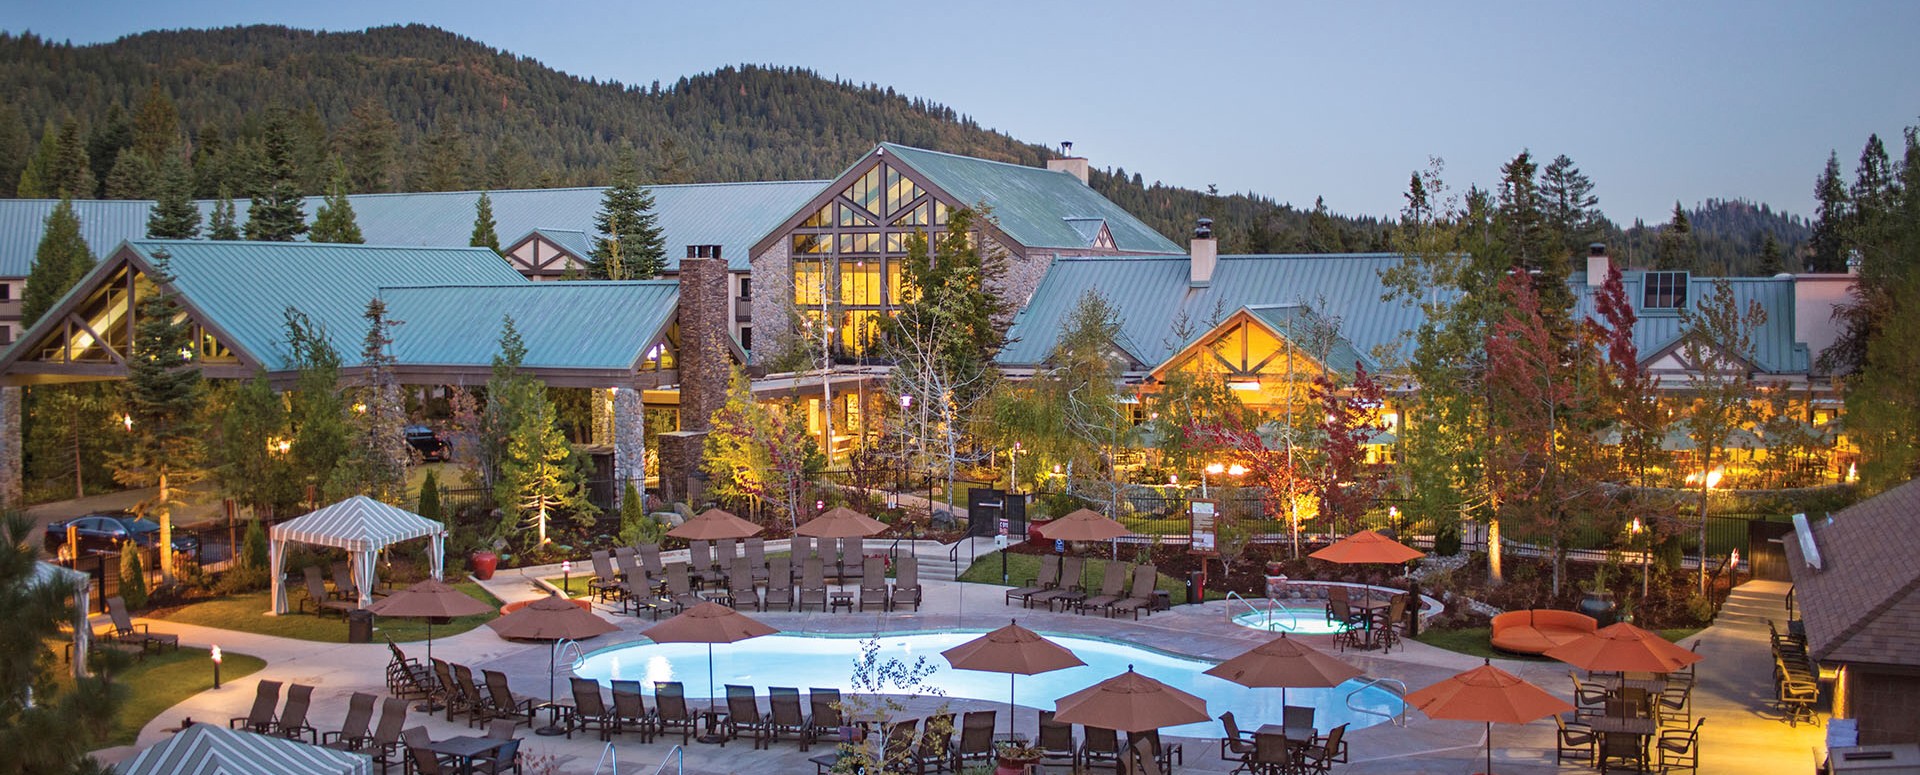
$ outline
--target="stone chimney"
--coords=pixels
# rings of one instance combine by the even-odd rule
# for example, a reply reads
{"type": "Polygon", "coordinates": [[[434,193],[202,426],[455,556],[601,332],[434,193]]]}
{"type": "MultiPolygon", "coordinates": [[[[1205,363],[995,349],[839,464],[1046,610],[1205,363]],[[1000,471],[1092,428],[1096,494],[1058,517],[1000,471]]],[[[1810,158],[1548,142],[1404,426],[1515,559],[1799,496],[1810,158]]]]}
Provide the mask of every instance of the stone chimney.
{"type": "Polygon", "coordinates": [[[725,405],[731,368],[728,325],[727,268],[719,245],[690,245],[679,269],[679,297],[676,320],[680,334],[677,358],[680,392],[679,431],[660,435],[661,486],[670,498],[685,500],[695,507],[701,494],[699,466],[711,416],[725,405]]]}
{"type": "Polygon", "coordinates": [[[1065,172],[1072,175],[1084,184],[1089,184],[1089,167],[1088,160],[1084,157],[1072,155],[1072,144],[1069,140],[1060,144],[1060,152],[1061,158],[1047,160],[1047,170],[1065,172]]]}
{"type": "Polygon", "coordinates": [[[1604,285],[1610,272],[1610,261],[1605,243],[1595,242],[1588,246],[1588,254],[1586,260],[1586,282],[1589,287],[1600,287],[1604,285]]]}
{"type": "Polygon", "coordinates": [[[1190,287],[1209,287],[1217,263],[1218,245],[1212,231],[1212,220],[1208,218],[1199,218],[1190,243],[1190,287]]]}

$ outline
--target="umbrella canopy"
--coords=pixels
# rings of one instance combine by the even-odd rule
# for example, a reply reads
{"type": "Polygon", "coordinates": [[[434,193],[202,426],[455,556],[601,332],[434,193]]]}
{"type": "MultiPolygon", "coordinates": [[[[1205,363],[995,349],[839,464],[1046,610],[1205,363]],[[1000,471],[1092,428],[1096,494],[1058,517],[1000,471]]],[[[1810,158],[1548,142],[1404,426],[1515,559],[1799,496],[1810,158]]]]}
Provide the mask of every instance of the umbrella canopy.
{"type": "Polygon", "coordinates": [[[1573,710],[1574,706],[1512,674],[1492,666],[1489,661],[1481,667],[1472,669],[1406,695],[1405,702],[1435,719],[1479,721],[1487,724],[1487,772],[1491,774],[1491,723],[1523,724],[1551,715],[1573,710]]]}
{"type": "Polygon", "coordinates": [[[1054,540],[1075,541],[1103,541],[1134,534],[1120,522],[1088,509],[1080,509],[1037,528],[1043,538],[1054,540]]]}
{"type": "Polygon", "coordinates": [[[565,598],[550,594],[510,613],[486,623],[502,638],[539,640],[584,639],[620,630],[616,626],[565,598]]]}
{"type": "Polygon", "coordinates": [[[742,539],[754,536],[763,530],[760,526],[715,507],[666,532],[668,536],[692,540],[712,540],[742,539]]]}
{"type": "Polygon", "coordinates": [[[676,642],[693,643],[729,643],[779,632],[778,630],[719,603],[703,602],[642,632],[644,636],[658,643],[676,642]]]}
{"type": "Polygon", "coordinates": [[[1589,671],[1624,671],[1669,673],[1701,660],[1701,655],[1668,641],[1657,634],[1622,621],[1544,652],[1546,656],[1589,671]]]}
{"type": "Polygon", "coordinates": [[[1210,675],[1252,688],[1326,688],[1335,686],[1363,674],[1362,670],[1302,643],[1282,636],[1225,661],[1204,672],[1210,675]]]}
{"type": "Polygon", "coordinates": [[[1055,720],[1064,723],[1074,723],[1132,733],[1164,727],[1203,722],[1210,719],[1204,699],[1172,687],[1152,678],[1139,674],[1129,665],[1127,672],[1056,700],[1055,720]]]}
{"type": "Polygon", "coordinates": [[[844,507],[837,507],[795,528],[795,535],[820,538],[841,538],[870,537],[886,530],[886,524],[844,507]]]}
{"type": "Polygon", "coordinates": [[[1009,673],[1009,729],[1011,733],[1015,703],[1015,676],[1031,675],[1085,665],[1082,660],[1066,648],[1046,639],[1035,632],[1019,626],[1015,622],[942,652],[951,665],[957,669],[1009,673]]]}
{"type": "Polygon", "coordinates": [[[127,775],[218,775],[222,773],[244,772],[262,775],[365,775],[371,771],[371,761],[367,755],[324,748],[303,742],[232,730],[205,723],[196,723],[185,730],[151,746],[114,770],[127,775]]]}
{"type": "Polygon", "coordinates": [[[1351,535],[1329,546],[1309,554],[1311,558],[1345,564],[1386,563],[1403,563],[1423,557],[1424,553],[1406,546],[1372,529],[1368,529],[1351,535]]]}
{"type": "Polygon", "coordinates": [[[400,617],[428,617],[435,618],[477,615],[495,610],[493,606],[476,599],[438,580],[427,578],[368,606],[366,610],[379,616],[400,617]]]}

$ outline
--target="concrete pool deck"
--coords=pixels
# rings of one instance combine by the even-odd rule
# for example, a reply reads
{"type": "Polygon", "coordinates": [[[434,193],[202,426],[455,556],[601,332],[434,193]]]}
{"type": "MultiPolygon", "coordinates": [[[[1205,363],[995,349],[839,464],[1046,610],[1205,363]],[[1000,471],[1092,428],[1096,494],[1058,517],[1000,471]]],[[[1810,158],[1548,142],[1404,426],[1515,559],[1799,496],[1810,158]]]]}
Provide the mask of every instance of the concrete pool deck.
{"type": "MultiPolygon", "coordinates": [[[[1002,587],[925,580],[923,610],[887,613],[747,612],[784,632],[850,635],[949,629],[987,630],[1013,619],[1037,631],[1108,639],[1210,660],[1226,659],[1273,636],[1231,623],[1224,603],[1180,607],[1133,621],[1005,606],[1002,587]]],[[[1805,771],[1825,732],[1817,727],[1790,728],[1761,703],[1772,691],[1764,617],[1782,618],[1784,585],[1757,581],[1741,587],[1716,625],[1702,632],[1694,712],[1711,718],[1702,730],[1704,773],[1805,771]]],[[[337,727],[352,691],[384,694],[385,645],[321,644],[155,621],[157,631],[180,633],[183,642],[261,656],[269,665],[260,673],[193,697],[160,714],[143,731],[137,745],[98,752],[103,761],[113,762],[161,739],[185,717],[217,723],[246,714],[258,679],[314,684],[312,719],[319,729],[337,727]]],[[[1350,732],[1351,762],[1335,771],[1363,773],[1462,773],[1483,770],[1486,729],[1482,724],[1431,720],[1413,710],[1402,726],[1386,723],[1350,732]]],[[[507,642],[484,627],[433,642],[434,656],[480,668],[503,670],[519,694],[544,696],[549,650],[545,644],[507,642]]],[[[1395,678],[1416,689],[1482,663],[1481,659],[1409,641],[1392,653],[1334,652],[1330,636],[1295,636],[1357,665],[1370,676],[1395,678]]],[[[789,741],[758,752],[747,744],[687,746],[686,773],[812,773],[805,754],[789,741]]],[[[1586,769],[1573,763],[1555,766],[1553,724],[1546,721],[1492,729],[1496,773],[1542,773],[1586,769]]],[[[530,737],[520,750],[556,758],[557,772],[591,774],[606,746],[590,735],[573,739],[530,737]]],[[[505,602],[544,595],[534,581],[559,574],[557,566],[502,571],[484,585],[505,602]]],[[[1498,660],[1494,663],[1565,698],[1571,693],[1566,664],[1550,661],[1498,660]]],[[[614,740],[623,772],[653,773],[673,746],[667,743],[642,744],[624,736],[614,740]]],[[[1219,758],[1218,739],[1184,739],[1184,772],[1225,773],[1234,765],[1219,758]]],[[[621,630],[583,644],[594,651],[640,640],[651,619],[609,613],[601,609],[621,630]]],[[[954,711],[1007,708],[1004,702],[921,698],[909,704],[910,712],[930,711],[943,701],[954,711]]],[[[470,732],[464,724],[412,714],[408,725],[425,725],[436,739],[470,732]]],[[[1017,729],[1035,729],[1035,707],[1022,705],[1015,719],[1017,729]]],[[[1022,695],[1020,700],[1051,708],[1053,698],[1022,695]]],[[[406,644],[409,656],[425,657],[425,643],[406,644]]],[[[1241,719],[1248,728],[1266,720],[1241,719]]]]}

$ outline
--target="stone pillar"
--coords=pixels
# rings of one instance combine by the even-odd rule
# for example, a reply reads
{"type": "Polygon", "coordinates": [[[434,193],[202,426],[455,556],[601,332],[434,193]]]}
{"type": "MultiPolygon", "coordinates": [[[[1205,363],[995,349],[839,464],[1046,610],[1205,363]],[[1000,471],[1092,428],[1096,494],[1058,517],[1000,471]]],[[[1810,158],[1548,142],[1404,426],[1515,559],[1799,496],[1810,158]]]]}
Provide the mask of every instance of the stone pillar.
{"type": "Polygon", "coordinates": [[[23,454],[22,417],[23,389],[19,387],[0,387],[0,508],[15,509],[25,508],[23,493],[23,454]]]}
{"type": "Polygon", "coordinates": [[[612,445],[614,450],[614,477],[616,481],[616,503],[620,503],[624,496],[626,484],[632,482],[637,491],[644,491],[645,461],[644,410],[641,391],[630,387],[607,389],[613,394],[611,404],[612,445]]]}
{"type": "Polygon", "coordinates": [[[679,427],[676,432],[661,435],[661,487],[668,497],[687,501],[691,506],[699,497],[700,462],[711,415],[725,405],[731,368],[727,268],[719,245],[690,245],[680,265],[677,319],[680,337],[677,358],[680,390],[679,427]]]}

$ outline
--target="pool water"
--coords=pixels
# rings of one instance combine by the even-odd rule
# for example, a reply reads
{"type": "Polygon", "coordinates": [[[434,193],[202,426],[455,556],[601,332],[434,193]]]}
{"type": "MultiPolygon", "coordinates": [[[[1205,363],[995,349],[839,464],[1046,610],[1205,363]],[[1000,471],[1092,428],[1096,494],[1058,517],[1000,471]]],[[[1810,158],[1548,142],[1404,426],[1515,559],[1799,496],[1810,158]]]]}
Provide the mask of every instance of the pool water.
{"type": "MultiPolygon", "coordinates": [[[[1139,672],[1204,698],[1212,717],[1231,710],[1244,729],[1280,721],[1283,702],[1280,689],[1251,689],[1202,673],[1215,663],[1165,654],[1122,643],[1049,634],[1048,638],[1075,652],[1087,665],[1017,679],[1020,704],[1049,710],[1056,699],[1123,672],[1130,665],[1139,672]]],[[[852,666],[860,651],[861,639],[849,637],[774,635],[712,647],[714,684],[752,685],[763,695],[769,686],[818,687],[852,691],[852,666]]],[[[655,681],[682,681],[688,698],[724,693],[707,684],[708,647],[703,644],[663,644],[641,643],[590,653],[574,674],[602,681],[638,680],[649,693],[655,681]]],[[[910,662],[923,655],[936,670],[926,682],[948,696],[1004,703],[1008,697],[1008,675],[953,669],[939,652],[977,637],[979,633],[947,632],[880,637],[879,659],[899,658],[910,662]]],[[[1379,723],[1400,712],[1403,702],[1386,688],[1364,686],[1361,678],[1330,689],[1288,689],[1285,705],[1315,707],[1316,727],[1323,732],[1345,722],[1355,729],[1379,723]],[[1353,705],[1373,713],[1349,709],[1349,694],[1353,705]]],[[[1222,728],[1218,720],[1166,728],[1167,734],[1197,737],[1219,737],[1222,728]]]]}
{"type": "Polygon", "coordinates": [[[1279,606],[1270,611],[1264,609],[1244,612],[1234,617],[1234,622],[1242,626],[1279,633],[1298,634],[1332,634],[1346,629],[1341,625],[1327,621],[1324,607],[1279,606]]]}

